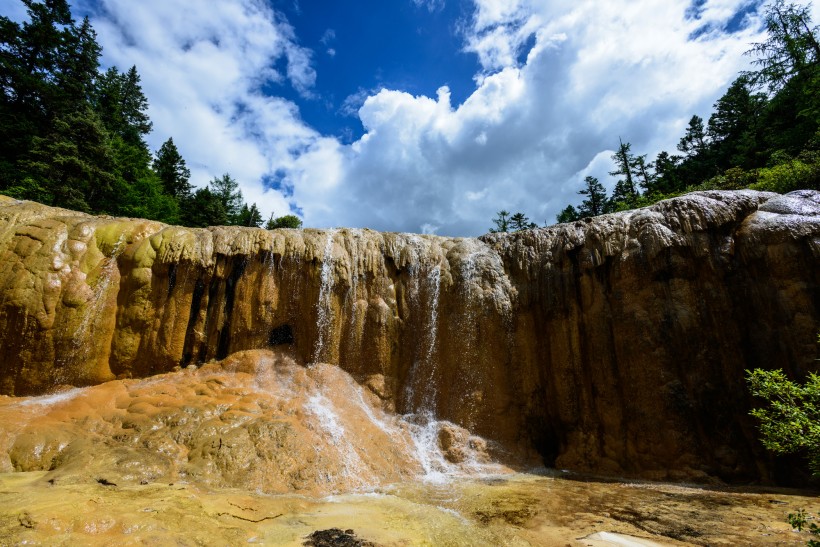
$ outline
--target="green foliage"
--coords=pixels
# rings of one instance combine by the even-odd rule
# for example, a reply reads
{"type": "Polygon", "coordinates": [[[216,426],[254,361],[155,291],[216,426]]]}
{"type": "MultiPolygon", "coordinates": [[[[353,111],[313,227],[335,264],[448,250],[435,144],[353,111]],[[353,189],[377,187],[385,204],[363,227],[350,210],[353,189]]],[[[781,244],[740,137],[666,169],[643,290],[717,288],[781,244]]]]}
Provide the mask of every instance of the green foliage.
{"type": "MultiPolygon", "coordinates": [[[[605,208],[600,213],[585,200],[579,208],[570,205],[558,215],[559,222],[568,222],[585,216],[642,207],[689,191],[749,188],[783,193],[804,188],[820,189],[820,28],[811,23],[809,7],[777,0],[766,8],[765,18],[768,35],[766,41],[754,45],[748,53],[756,57],[757,70],[740,74],[717,102],[707,124],[700,116],[692,115],[677,148],[682,155],[672,155],[665,151],[660,152],[654,162],[647,163],[644,155],[634,155],[629,144],[622,141],[612,158],[616,169],[609,174],[617,178],[612,195],[607,199],[605,208]],[[767,88],[768,94],[760,92],[760,88],[767,88]]],[[[587,188],[578,193],[587,195],[587,188]]]]}
{"type": "Polygon", "coordinates": [[[490,233],[513,232],[529,229],[536,228],[536,224],[529,221],[529,219],[525,214],[518,212],[511,215],[507,210],[502,210],[497,213],[496,217],[492,220],[495,226],[490,229],[490,233]]]}
{"type": "Polygon", "coordinates": [[[115,66],[100,74],[99,59],[102,51],[88,18],[76,24],[65,0],[24,0],[29,20],[20,24],[0,15],[0,141],[0,191],[11,196],[94,213],[106,213],[140,217],[196,226],[231,224],[260,225],[262,221],[258,208],[244,203],[236,181],[226,174],[211,181],[211,186],[192,194],[191,174],[171,138],[164,142],[153,159],[144,139],[153,128],[147,112],[148,104],[135,66],[122,73],[115,66]]]}
{"type": "Polygon", "coordinates": [[[171,196],[178,198],[185,198],[189,196],[192,190],[189,180],[191,175],[190,171],[187,167],[185,161],[179,152],[171,137],[159,148],[153,163],[153,168],[160,180],[165,192],[171,196]]]}
{"type": "Polygon", "coordinates": [[[291,214],[274,218],[272,213],[264,228],[270,230],[281,228],[285,228],[298,229],[302,227],[302,220],[296,216],[291,214]]]}
{"type": "Polygon", "coordinates": [[[765,22],[768,35],[766,41],[755,44],[748,53],[757,57],[754,62],[759,68],[756,72],[747,73],[755,83],[768,86],[771,91],[779,91],[794,77],[816,69],[820,60],[820,44],[818,40],[818,26],[812,26],[809,6],[787,3],[783,0],[777,0],[767,8],[765,22]]]}
{"type": "Polygon", "coordinates": [[[770,370],[755,369],[747,372],[747,380],[752,394],[765,400],[765,406],[753,409],[750,414],[760,420],[761,441],[767,449],[780,454],[802,453],[808,457],[809,466],[813,474],[820,477],[820,376],[810,372],[804,384],[797,383],[788,379],[782,370],[770,370]]]}
{"type": "Polygon", "coordinates": [[[122,204],[117,213],[125,216],[143,218],[176,224],[181,221],[179,202],[172,196],[165,193],[161,182],[155,174],[149,171],[144,176],[139,178],[132,184],[127,185],[121,199],[122,204]]]}
{"type": "Polygon", "coordinates": [[[782,162],[769,167],[758,169],[755,173],[755,182],[749,185],[751,189],[785,193],[799,189],[820,189],[820,159],[815,153],[814,157],[807,155],[802,158],[793,159],[789,158],[782,162]]]}
{"type": "MultiPolygon", "coordinates": [[[[787,520],[792,528],[800,532],[802,532],[804,528],[812,535],[820,536],[820,527],[815,523],[810,523],[809,520],[814,518],[807,514],[804,509],[800,508],[796,513],[788,513],[787,520]]],[[[810,540],[806,543],[808,547],[820,547],[820,541],[814,540],[810,540]]]]}
{"type": "Polygon", "coordinates": [[[495,233],[508,232],[510,229],[510,213],[505,210],[500,210],[492,221],[496,227],[490,228],[490,233],[495,233]]]}
{"type": "Polygon", "coordinates": [[[95,113],[89,107],[55,120],[52,131],[43,137],[33,137],[32,149],[20,163],[37,187],[45,191],[46,203],[53,205],[84,211],[92,211],[92,205],[104,204],[113,187],[115,176],[114,153],[108,136],[95,113]]]}
{"type": "Polygon", "coordinates": [[[528,229],[536,228],[538,226],[534,223],[530,222],[528,217],[521,212],[517,212],[510,217],[510,221],[509,226],[511,231],[520,231],[528,229]]]}
{"type": "Polygon", "coordinates": [[[559,213],[556,218],[558,223],[566,223],[573,222],[582,218],[582,217],[575,208],[574,206],[569,205],[559,213]]]}
{"type": "Polygon", "coordinates": [[[215,177],[209,184],[212,193],[217,197],[225,212],[227,224],[237,224],[239,219],[239,215],[244,204],[242,194],[239,188],[238,182],[227,173],[220,177],[215,177]]]}
{"type": "Polygon", "coordinates": [[[596,177],[588,176],[584,179],[585,187],[577,193],[586,196],[576,214],[582,217],[588,217],[597,216],[605,213],[608,207],[608,201],[604,187],[596,177]]]}
{"type": "Polygon", "coordinates": [[[198,227],[204,227],[228,224],[228,215],[220,197],[211,191],[209,187],[199,189],[189,198],[182,202],[181,211],[183,223],[187,226],[198,227]]]}
{"type": "Polygon", "coordinates": [[[249,208],[247,204],[243,204],[241,209],[236,219],[236,225],[250,227],[260,227],[263,221],[261,214],[254,202],[249,208]]]}
{"type": "Polygon", "coordinates": [[[612,203],[623,202],[629,202],[639,195],[634,174],[636,161],[636,157],[631,153],[631,144],[619,140],[619,147],[612,159],[616,165],[616,169],[608,174],[614,177],[624,177],[617,181],[612,198],[612,203]]]}
{"type": "Polygon", "coordinates": [[[142,138],[150,132],[152,125],[147,114],[148,102],[142,91],[140,84],[140,77],[135,66],[126,73],[121,73],[113,66],[97,78],[97,83],[92,102],[95,108],[100,114],[106,129],[113,135],[117,135],[127,143],[136,145],[143,142],[142,138]]]}

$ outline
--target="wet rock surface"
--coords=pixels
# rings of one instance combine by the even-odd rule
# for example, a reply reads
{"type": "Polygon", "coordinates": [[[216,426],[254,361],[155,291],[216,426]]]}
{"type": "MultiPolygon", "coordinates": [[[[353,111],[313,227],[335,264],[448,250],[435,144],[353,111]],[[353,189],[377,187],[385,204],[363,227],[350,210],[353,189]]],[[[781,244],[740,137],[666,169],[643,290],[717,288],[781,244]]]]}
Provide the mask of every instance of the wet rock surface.
{"type": "MultiPolygon", "coordinates": [[[[535,449],[549,466],[672,480],[751,480],[772,478],[769,460],[757,442],[743,377],[747,367],[781,368],[798,377],[817,368],[816,332],[820,321],[820,221],[817,192],[805,191],[784,195],[742,191],[694,193],[643,209],[520,233],[488,235],[478,239],[379,233],[366,230],[266,230],[225,227],[186,229],[143,220],[95,217],[0,197],[0,392],[17,396],[47,393],[64,386],[92,385],[115,379],[144,378],[250,350],[281,348],[299,362],[336,364],[376,395],[382,410],[432,415],[457,425],[522,461],[535,449]]],[[[228,482],[248,480],[244,465],[257,436],[288,445],[295,422],[277,418],[269,426],[250,418],[247,427],[211,428],[217,447],[192,451],[191,457],[207,469],[226,441],[237,450],[218,471],[228,482]]],[[[64,457],[69,434],[56,430],[47,442],[31,436],[10,447],[16,466],[45,468],[64,457]],[[43,447],[36,463],[31,461],[32,446],[43,447]]],[[[163,421],[160,397],[120,433],[125,445],[152,420],[163,421]]],[[[157,476],[172,472],[164,454],[150,467],[157,476]]],[[[156,440],[158,455],[181,444],[156,440]]],[[[456,449],[447,451],[451,464],[467,456],[456,449]]],[[[194,387],[173,399],[199,396],[194,387]]],[[[240,410],[230,419],[247,420],[240,410]]]]}
{"type": "Polygon", "coordinates": [[[817,507],[817,493],[767,489],[753,490],[690,487],[656,483],[607,481],[575,475],[507,475],[490,479],[467,479],[441,484],[418,482],[390,486],[363,493],[320,498],[292,495],[267,495],[235,489],[206,488],[185,482],[107,487],[94,483],[49,483],[46,472],[0,474],[0,545],[267,545],[300,546],[318,531],[318,539],[351,541],[380,545],[436,545],[585,546],[626,545],[672,546],[805,545],[810,535],[793,532],[785,520],[786,514],[802,507],[813,510],[817,507]]]}
{"type": "Polygon", "coordinates": [[[116,380],[101,385],[32,398],[0,397],[0,471],[48,471],[48,480],[60,484],[95,484],[112,489],[142,484],[190,482],[211,487],[236,487],[267,493],[299,492],[310,496],[338,493],[416,478],[428,472],[465,473],[506,469],[491,462],[487,452],[476,462],[474,445],[478,440],[453,424],[432,422],[417,425],[382,411],[378,398],[359,386],[340,368],[325,364],[299,365],[287,355],[263,350],[249,350],[200,368],[159,375],[143,380],[116,380]],[[443,430],[452,436],[446,450],[459,452],[463,457],[454,463],[434,441],[443,430]]]}

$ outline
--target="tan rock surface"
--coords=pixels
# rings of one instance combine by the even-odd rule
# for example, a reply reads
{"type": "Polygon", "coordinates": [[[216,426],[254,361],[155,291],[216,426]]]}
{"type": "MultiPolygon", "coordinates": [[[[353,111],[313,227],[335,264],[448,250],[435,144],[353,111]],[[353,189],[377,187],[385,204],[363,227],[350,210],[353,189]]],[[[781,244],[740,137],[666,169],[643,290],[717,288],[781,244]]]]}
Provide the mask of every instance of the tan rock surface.
{"type": "Polygon", "coordinates": [[[0,474],[0,545],[254,545],[303,546],[305,538],[316,530],[352,530],[357,538],[383,546],[427,545],[444,546],[581,546],[619,545],[605,540],[633,541],[639,545],[688,546],[789,545],[804,546],[810,535],[792,532],[784,516],[800,507],[816,507],[816,497],[803,493],[768,490],[752,492],[724,489],[703,489],[662,484],[622,484],[574,476],[510,476],[460,481],[439,485],[420,483],[393,486],[372,492],[317,499],[299,495],[266,495],[244,490],[204,488],[191,483],[104,486],[98,483],[50,483],[43,472],[0,474]]]}
{"type": "Polygon", "coordinates": [[[65,484],[113,483],[117,485],[184,482],[214,487],[233,487],[268,493],[297,492],[316,495],[344,492],[418,478],[428,472],[469,473],[480,469],[502,471],[506,468],[491,464],[484,441],[449,423],[414,424],[381,411],[378,398],[365,390],[338,367],[320,363],[304,367],[283,354],[262,350],[250,350],[234,354],[224,361],[141,380],[116,380],[92,387],[72,389],[52,395],[30,398],[0,397],[0,472],[49,471],[48,480],[65,484]],[[453,452],[461,456],[457,461],[447,456],[453,452]]]}
{"type": "Polygon", "coordinates": [[[88,385],[119,377],[145,377],[247,350],[282,346],[299,362],[326,362],[339,366],[377,395],[383,409],[430,414],[462,426],[522,457],[534,446],[551,466],[662,478],[757,478],[770,472],[747,413],[750,405],[743,381],[744,368],[780,367],[798,375],[817,368],[815,338],[820,322],[820,199],[815,191],[783,196],[745,191],[695,193],[642,209],[538,230],[465,239],[352,230],[266,230],[225,227],[186,229],[147,221],[96,217],[3,198],[0,205],[0,392],[15,396],[48,392],[60,385],[88,385]]]}

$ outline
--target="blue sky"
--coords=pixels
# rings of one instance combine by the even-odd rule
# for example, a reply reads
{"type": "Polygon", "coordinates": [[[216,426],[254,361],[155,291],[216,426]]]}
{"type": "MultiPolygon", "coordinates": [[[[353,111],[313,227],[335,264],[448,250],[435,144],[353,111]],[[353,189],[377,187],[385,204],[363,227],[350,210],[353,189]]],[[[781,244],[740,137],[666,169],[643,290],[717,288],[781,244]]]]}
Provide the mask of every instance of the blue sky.
{"type": "Polygon", "coordinates": [[[434,95],[441,85],[448,85],[455,101],[462,102],[474,89],[473,76],[479,68],[476,57],[463,51],[459,28],[469,20],[472,5],[470,1],[454,0],[446,4],[416,4],[411,1],[329,1],[317,2],[278,0],[273,4],[293,27],[302,45],[313,50],[313,65],[318,76],[309,101],[288,86],[273,86],[268,91],[284,96],[298,104],[304,121],[324,134],[335,135],[347,142],[360,138],[364,130],[355,113],[367,95],[383,88],[400,89],[416,95],[434,95]]]}
{"type": "MultiPolygon", "coordinates": [[[[197,187],[228,171],[239,181],[245,197],[267,214],[297,212],[310,227],[355,227],[464,236],[485,234],[497,210],[521,211],[540,224],[550,222],[567,203],[579,203],[577,191],[586,175],[597,176],[611,190],[612,153],[620,138],[651,159],[661,150],[673,151],[692,113],[708,118],[715,101],[750,60],[743,52],[760,39],[761,0],[372,0],[220,0],[205,4],[198,0],[74,0],[75,15],[89,15],[103,47],[104,66],[138,67],[154,127],[148,143],[155,150],[171,135],[192,170],[192,181],[197,187]]],[[[25,15],[20,0],[0,0],[1,12],[19,19],[25,15]]]]}

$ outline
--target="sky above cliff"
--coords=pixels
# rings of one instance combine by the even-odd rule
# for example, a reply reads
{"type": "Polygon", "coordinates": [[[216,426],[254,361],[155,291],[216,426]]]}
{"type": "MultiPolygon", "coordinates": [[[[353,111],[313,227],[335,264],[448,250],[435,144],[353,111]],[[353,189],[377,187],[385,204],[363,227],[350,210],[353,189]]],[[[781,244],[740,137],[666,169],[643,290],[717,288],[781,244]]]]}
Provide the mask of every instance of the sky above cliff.
{"type": "MultiPolygon", "coordinates": [[[[620,138],[631,143],[635,152],[653,157],[662,149],[673,151],[692,113],[707,118],[715,101],[750,60],[742,54],[760,37],[761,0],[359,0],[222,0],[205,4],[196,0],[77,0],[72,3],[75,16],[89,15],[103,47],[103,66],[138,67],[154,127],[148,142],[153,150],[172,136],[192,171],[196,187],[227,171],[239,181],[247,202],[256,202],[265,215],[299,213],[308,227],[356,227],[467,236],[485,234],[497,210],[522,211],[539,224],[551,223],[566,204],[579,202],[577,191],[585,175],[595,175],[610,189],[611,155],[620,138]]],[[[25,15],[19,0],[0,0],[3,13],[19,19],[25,15]]]]}

